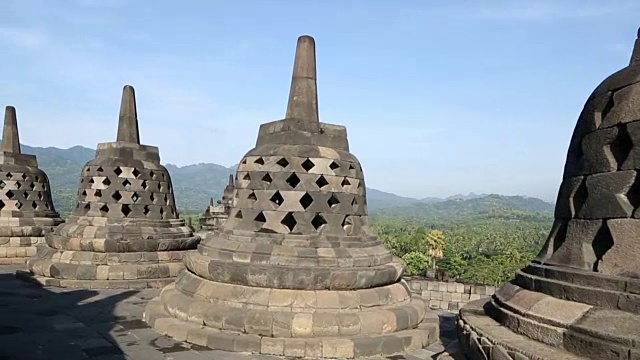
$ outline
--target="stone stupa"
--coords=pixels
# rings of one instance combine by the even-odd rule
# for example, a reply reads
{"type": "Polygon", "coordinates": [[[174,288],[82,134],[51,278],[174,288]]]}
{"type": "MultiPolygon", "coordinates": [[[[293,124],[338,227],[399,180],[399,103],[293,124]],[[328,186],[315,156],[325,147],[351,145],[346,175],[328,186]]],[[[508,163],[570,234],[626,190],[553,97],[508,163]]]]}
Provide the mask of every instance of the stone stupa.
{"type": "Polygon", "coordinates": [[[598,86],[588,99],[578,120],[570,143],[562,182],[557,199],[554,223],[547,241],[537,258],[517,273],[515,279],[503,286],[489,299],[474,300],[461,309],[458,322],[459,343],[469,359],[599,359],[640,359],[640,75],[640,31],[629,66],[611,75],[598,86]]]}
{"type": "Polygon", "coordinates": [[[223,192],[222,200],[218,200],[215,204],[212,197],[209,205],[199,220],[203,232],[208,232],[220,229],[229,216],[231,210],[233,199],[234,190],[235,188],[233,175],[229,175],[229,181],[223,192]]]}
{"type": "Polygon", "coordinates": [[[313,37],[303,36],[298,39],[290,95],[285,119],[261,125],[256,146],[245,155],[238,166],[233,204],[230,216],[220,231],[212,232],[199,246],[197,251],[185,255],[186,271],[180,274],[175,283],[164,288],[159,298],[152,300],[145,310],[144,319],[159,332],[180,340],[221,350],[314,358],[348,358],[397,353],[420,348],[437,339],[437,317],[429,311],[421,298],[411,296],[408,286],[402,279],[404,263],[390,253],[371,231],[368,224],[364,176],[358,159],[350,153],[345,126],[319,123],[316,84],[315,47],[313,37]]]}
{"type": "Polygon", "coordinates": [[[95,158],[87,163],[82,170],[76,208],[67,220],[46,237],[46,245],[39,246],[36,256],[28,260],[27,264],[32,274],[18,273],[21,277],[34,279],[43,284],[65,287],[106,288],[135,288],[160,287],[172,282],[177,274],[184,268],[182,260],[186,250],[195,249],[199,240],[178,216],[170,176],[166,168],[160,164],[159,150],[155,146],[140,145],[134,87],[124,86],[116,142],[98,144],[95,158]]]}
{"type": "Polygon", "coordinates": [[[0,156],[0,264],[24,264],[27,259],[36,253],[36,245],[44,243],[44,235],[50,232],[59,224],[63,222],[53,205],[48,177],[43,171],[39,170],[36,155],[21,154],[15,107],[7,106],[5,110],[4,124],[2,138],[2,152],[0,156]]]}

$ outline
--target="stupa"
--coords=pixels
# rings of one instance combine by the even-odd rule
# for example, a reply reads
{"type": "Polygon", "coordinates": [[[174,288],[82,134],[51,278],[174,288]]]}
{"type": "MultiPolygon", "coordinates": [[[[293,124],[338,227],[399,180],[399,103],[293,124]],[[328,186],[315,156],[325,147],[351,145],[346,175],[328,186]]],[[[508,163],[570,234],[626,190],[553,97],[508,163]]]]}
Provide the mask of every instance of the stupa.
{"type": "Polygon", "coordinates": [[[212,197],[209,205],[202,216],[199,220],[203,232],[219,230],[218,229],[222,226],[229,216],[233,200],[234,186],[234,176],[230,174],[228,185],[225,187],[222,198],[215,203],[214,202],[212,197]]]}
{"type": "Polygon", "coordinates": [[[45,234],[52,231],[54,227],[63,222],[59,215],[55,210],[51,195],[51,191],[48,177],[38,166],[36,155],[21,154],[15,107],[6,106],[2,139],[2,152],[0,156],[0,264],[24,264],[27,259],[36,253],[36,245],[43,243],[45,234]]]}
{"type": "Polygon", "coordinates": [[[517,273],[515,279],[503,286],[491,298],[471,302],[461,309],[458,321],[459,343],[469,359],[640,359],[640,209],[640,55],[640,30],[629,66],[608,77],[592,93],[579,117],[570,143],[562,182],[557,199],[554,223],[547,241],[537,258],[517,273]]]}
{"type": "Polygon", "coordinates": [[[386,249],[369,228],[363,171],[356,157],[350,153],[345,127],[319,122],[316,86],[315,45],[313,37],[302,36],[298,40],[286,118],[261,125],[256,146],[246,154],[239,164],[236,176],[233,206],[229,218],[220,230],[209,234],[196,251],[185,255],[186,271],[180,274],[175,283],[163,288],[160,297],[149,302],[143,318],[160,333],[199,345],[222,350],[314,358],[348,358],[396,353],[420,348],[437,339],[437,317],[428,310],[422,299],[411,296],[408,286],[402,279],[404,264],[386,249]]]}
{"type": "Polygon", "coordinates": [[[157,146],[140,145],[134,87],[124,86],[116,142],[98,144],[95,158],[87,163],[82,170],[76,208],[67,220],[46,237],[46,245],[39,246],[36,256],[28,260],[27,264],[33,276],[21,273],[22,277],[32,278],[43,284],[65,287],[106,288],[135,288],[160,287],[172,282],[177,274],[184,268],[182,260],[185,251],[196,248],[200,238],[194,235],[179,216],[176,208],[170,175],[161,163],[157,146]]]}

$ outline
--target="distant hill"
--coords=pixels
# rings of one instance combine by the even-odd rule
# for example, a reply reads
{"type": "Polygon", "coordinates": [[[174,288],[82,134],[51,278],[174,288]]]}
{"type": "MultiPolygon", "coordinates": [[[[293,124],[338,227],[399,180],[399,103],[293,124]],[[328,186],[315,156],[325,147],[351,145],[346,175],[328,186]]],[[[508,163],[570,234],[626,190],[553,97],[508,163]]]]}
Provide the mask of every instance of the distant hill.
{"type": "MultiPolygon", "coordinates": [[[[539,199],[516,196],[506,196],[479,194],[457,195],[446,198],[434,198],[416,199],[397,195],[367,187],[367,200],[369,208],[373,213],[378,212],[398,214],[480,214],[501,209],[509,209],[526,212],[553,212],[553,205],[539,199]]],[[[95,150],[80,146],[75,146],[68,149],[32,147],[27,145],[21,145],[23,153],[36,155],[40,166],[48,175],[52,186],[55,205],[58,211],[66,213],[72,210],[75,204],[80,172],[84,164],[95,157],[95,150]]],[[[165,164],[171,175],[177,203],[179,210],[183,213],[195,214],[203,212],[210,198],[219,199],[227,183],[229,174],[234,174],[237,166],[227,167],[212,163],[201,163],[181,167],[171,164],[165,164]]]]}

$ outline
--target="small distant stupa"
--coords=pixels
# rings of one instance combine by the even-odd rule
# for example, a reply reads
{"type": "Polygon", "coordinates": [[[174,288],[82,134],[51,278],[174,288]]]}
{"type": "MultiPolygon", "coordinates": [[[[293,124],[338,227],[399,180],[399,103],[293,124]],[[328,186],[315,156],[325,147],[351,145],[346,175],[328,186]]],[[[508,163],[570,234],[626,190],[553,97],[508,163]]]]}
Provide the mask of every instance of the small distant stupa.
{"type": "Polygon", "coordinates": [[[234,197],[230,215],[220,230],[209,234],[196,251],[185,255],[186,271],[180,274],[175,283],[164,288],[159,298],[152,300],[145,310],[144,319],[159,332],[196,344],[224,350],[312,358],[347,358],[389,355],[411,349],[418,349],[437,339],[437,316],[429,311],[421,298],[412,296],[402,277],[404,265],[400,259],[394,258],[369,228],[363,171],[357,158],[350,153],[345,126],[320,123],[318,113],[314,38],[303,36],[298,39],[290,96],[285,119],[264,124],[260,128],[256,146],[246,154],[239,164],[236,177],[234,197]]]}
{"type": "Polygon", "coordinates": [[[11,106],[6,106],[2,139],[2,152],[0,156],[0,264],[24,264],[26,259],[36,254],[36,245],[44,243],[44,236],[63,221],[55,210],[52,200],[49,181],[47,176],[38,166],[36,156],[21,153],[15,108],[11,106]]]}
{"type": "Polygon", "coordinates": [[[470,302],[460,310],[458,323],[459,341],[462,349],[469,359],[592,359],[603,360],[640,359],[640,30],[629,66],[611,75],[598,86],[588,99],[579,117],[570,142],[563,178],[556,203],[555,220],[548,238],[538,257],[517,273],[514,279],[503,286],[490,298],[470,302]]]}
{"type": "Polygon", "coordinates": [[[98,143],[95,159],[88,162],[82,170],[76,208],[64,224],[59,225],[52,234],[47,235],[46,244],[39,247],[36,256],[30,259],[27,264],[35,279],[43,284],[66,287],[105,288],[134,288],[159,287],[171,282],[184,267],[182,258],[186,250],[195,249],[200,240],[179,217],[175,202],[170,175],[165,167],[160,165],[159,148],[140,144],[134,87],[124,86],[116,142],[98,143]]]}
{"type": "Polygon", "coordinates": [[[203,232],[214,231],[220,229],[229,216],[233,200],[233,195],[235,187],[233,175],[229,175],[229,180],[228,184],[225,188],[223,194],[222,199],[215,203],[212,197],[209,205],[202,216],[199,220],[203,232]]]}

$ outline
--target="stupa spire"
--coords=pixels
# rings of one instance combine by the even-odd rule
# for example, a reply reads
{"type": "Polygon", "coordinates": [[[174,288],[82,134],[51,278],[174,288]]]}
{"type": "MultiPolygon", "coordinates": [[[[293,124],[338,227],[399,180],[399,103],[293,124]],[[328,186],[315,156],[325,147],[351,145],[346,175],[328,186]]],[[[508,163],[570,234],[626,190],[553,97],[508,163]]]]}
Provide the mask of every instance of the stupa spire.
{"type": "Polygon", "coordinates": [[[123,89],[119,118],[117,138],[117,141],[140,144],[139,130],[138,127],[137,112],[134,88],[130,85],[125,85],[123,89]]]}
{"type": "Polygon", "coordinates": [[[231,173],[229,176],[228,184],[229,186],[233,186],[234,184],[234,177],[231,173]]]}
{"type": "Polygon", "coordinates": [[[630,62],[630,65],[637,64],[635,63],[640,63],[640,27],[638,30],[637,38],[635,41],[635,43],[630,62]]]}
{"type": "Polygon", "coordinates": [[[316,75],[315,41],[311,36],[305,35],[298,38],[295,56],[294,66],[290,91],[286,115],[286,119],[294,119],[303,120],[306,122],[315,123],[319,123],[316,75]]]}
{"type": "Polygon", "coordinates": [[[16,109],[12,106],[6,106],[2,139],[2,151],[6,153],[21,154],[17,122],[16,109]]]}

